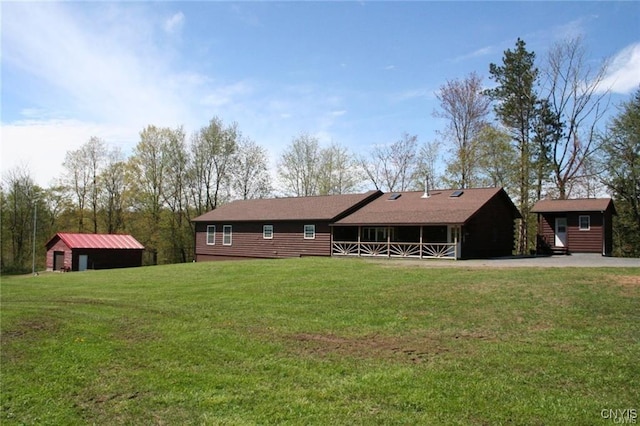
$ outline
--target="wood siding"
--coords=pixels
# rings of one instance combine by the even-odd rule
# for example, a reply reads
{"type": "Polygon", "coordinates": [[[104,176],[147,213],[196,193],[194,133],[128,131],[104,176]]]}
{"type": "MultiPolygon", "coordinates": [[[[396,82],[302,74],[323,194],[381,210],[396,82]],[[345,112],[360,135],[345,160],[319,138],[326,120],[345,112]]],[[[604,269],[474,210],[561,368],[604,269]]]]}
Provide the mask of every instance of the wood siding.
{"type": "Polygon", "coordinates": [[[508,203],[499,194],[484,205],[463,227],[462,258],[466,259],[473,258],[484,258],[508,256],[513,254],[514,247],[515,219],[513,211],[508,203]]]}
{"type": "Polygon", "coordinates": [[[580,253],[597,253],[610,255],[612,250],[612,215],[610,210],[604,213],[598,212],[576,212],[554,213],[543,213],[539,214],[538,223],[538,233],[549,246],[553,247],[555,243],[555,219],[558,217],[567,217],[567,247],[569,252],[580,253]],[[579,216],[590,216],[590,230],[579,230],[579,216]]]}
{"type": "Polygon", "coordinates": [[[330,256],[331,241],[329,224],[325,221],[321,222],[307,221],[293,221],[289,222],[247,222],[243,223],[223,222],[196,222],[195,246],[196,261],[215,260],[238,258],[279,258],[309,256],[330,256]],[[232,225],[232,245],[223,245],[223,229],[225,225],[232,225]],[[208,225],[216,225],[215,244],[211,245],[206,243],[208,225]],[[315,224],[315,239],[304,239],[304,225],[315,224]],[[273,225],[273,234],[271,239],[263,239],[263,225],[273,225]]]}
{"type": "MultiPolygon", "coordinates": [[[[62,240],[58,239],[58,240],[53,246],[49,247],[46,253],[46,271],[54,271],[54,252],[64,252],[64,267],[70,270],[72,265],[72,254],[71,250],[62,240]]],[[[56,265],[58,270],[62,270],[62,266],[56,265]]]]}

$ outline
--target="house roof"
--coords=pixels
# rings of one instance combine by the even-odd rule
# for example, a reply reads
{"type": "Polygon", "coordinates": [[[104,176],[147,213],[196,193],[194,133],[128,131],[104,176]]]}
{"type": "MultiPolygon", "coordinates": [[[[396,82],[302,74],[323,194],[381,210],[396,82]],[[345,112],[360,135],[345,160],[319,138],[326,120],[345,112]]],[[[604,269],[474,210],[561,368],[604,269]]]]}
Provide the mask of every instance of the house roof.
{"type": "Polygon", "coordinates": [[[569,212],[577,212],[598,211],[603,212],[607,210],[610,206],[613,207],[611,198],[591,198],[589,199],[577,199],[555,200],[546,199],[538,201],[533,207],[531,211],[534,213],[546,213],[569,212]]]}
{"type": "Polygon", "coordinates": [[[63,241],[69,248],[74,249],[144,249],[144,246],[137,241],[132,235],[112,234],[97,234],[75,233],[58,233],[47,242],[46,246],[49,247],[59,239],[63,241]]]}
{"type": "Polygon", "coordinates": [[[355,212],[336,222],[336,225],[373,225],[392,224],[397,225],[420,224],[463,224],[473,217],[492,198],[502,196],[514,212],[514,217],[519,218],[520,214],[506,193],[502,188],[471,188],[462,190],[439,190],[431,191],[428,198],[423,198],[423,191],[390,193],[378,198],[355,212]]]}
{"type": "Polygon", "coordinates": [[[241,200],[231,202],[193,219],[194,222],[215,222],[268,221],[301,220],[333,220],[366,202],[381,195],[381,191],[370,191],[365,193],[321,196],[241,200]]]}

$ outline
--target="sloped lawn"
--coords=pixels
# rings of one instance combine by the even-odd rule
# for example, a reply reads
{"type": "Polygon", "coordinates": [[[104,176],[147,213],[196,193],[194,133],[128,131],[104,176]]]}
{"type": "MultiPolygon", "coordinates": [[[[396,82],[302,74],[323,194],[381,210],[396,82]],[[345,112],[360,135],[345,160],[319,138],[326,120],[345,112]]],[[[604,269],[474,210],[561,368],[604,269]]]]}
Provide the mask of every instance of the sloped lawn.
{"type": "Polygon", "coordinates": [[[304,259],[201,263],[106,271],[1,278],[1,424],[16,424],[367,424],[613,424],[609,410],[640,409],[640,269],[519,269],[427,268],[350,259],[304,259]]]}

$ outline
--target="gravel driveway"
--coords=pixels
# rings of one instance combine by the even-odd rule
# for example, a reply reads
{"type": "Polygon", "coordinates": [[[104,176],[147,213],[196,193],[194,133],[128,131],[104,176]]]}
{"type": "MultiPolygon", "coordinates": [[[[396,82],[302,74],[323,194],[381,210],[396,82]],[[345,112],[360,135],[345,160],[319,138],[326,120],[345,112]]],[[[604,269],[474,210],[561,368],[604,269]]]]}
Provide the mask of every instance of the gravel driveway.
{"type": "Polygon", "coordinates": [[[510,267],[619,267],[635,267],[640,268],[640,258],[626,258],[606,257],[596,254],[574,254],[565,256],[513,257],[489,259],[454,260],[447,260],[425,259],[421,260],[413,259],[371,259],[371,261],[380,262],[399,262],[414,265],[421,265],[431,267],[439,266],[446,267],[497,267],[501,268],[510,267]]]}

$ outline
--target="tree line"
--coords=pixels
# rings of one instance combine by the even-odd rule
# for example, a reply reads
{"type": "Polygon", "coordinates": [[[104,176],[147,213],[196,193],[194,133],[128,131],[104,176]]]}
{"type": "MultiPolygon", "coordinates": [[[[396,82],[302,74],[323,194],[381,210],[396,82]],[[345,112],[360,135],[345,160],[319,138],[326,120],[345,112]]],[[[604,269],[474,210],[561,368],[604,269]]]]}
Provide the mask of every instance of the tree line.
{"type": "Polygon", "coordinates": [[[614,224],[615,254],[640,257],[640,89],[620,107],[617,114],[601,129],[601,122],[608,107],[608,92],[601,87],[606,73],[606,60],[593,69],[580,38],[554,45],[538,68],[535,53],[527,50],[525,41],[518,39],[513,49],[505,50],[501,64],[489,64],[489,89],[477,73],[447,81],[435,92],[439,105],[433,115],[447,123],[434,140],[419,143],[418,136],[404,133],[396,141],[372,146],[368,152],[357,154],[336,142],[323,147],[318,138],[305,132],[295,136],[277,159],[274,177],[270,172],[268,150],[242,134],[237,124],[226,124],[217,117],[188,137],[182,127],[166,128],[149,125],[140,132],[139,141],[127,159],[121,150],[94,136],[78,149],[67,152],[63,164],[64,172],[55,185],[45,189],[37,186],[25,167],[7,171],[0,187],[1,216],[0,263],[3,272],[29,270],[35,241],[39,268],[44,264],[44,242],[56,232],[131,233],[146,247],[145,264],[187,262],[193,259],[193,226],[190,220],[231,200],[283,196],[304,196],[349,193],[374,188],[384,191],[419,190],[438,187],[459,188],[504,186],[524,216],[518,225],[516,253],[524,253],[535,247],[535,219],[529,212],[534,203],[544,197],[562,198],[593,197],[608,191],[614,198],[618,215],[614,224]],[[445,170],[439,171],[436,166],[444,158],[445,170]]]}

